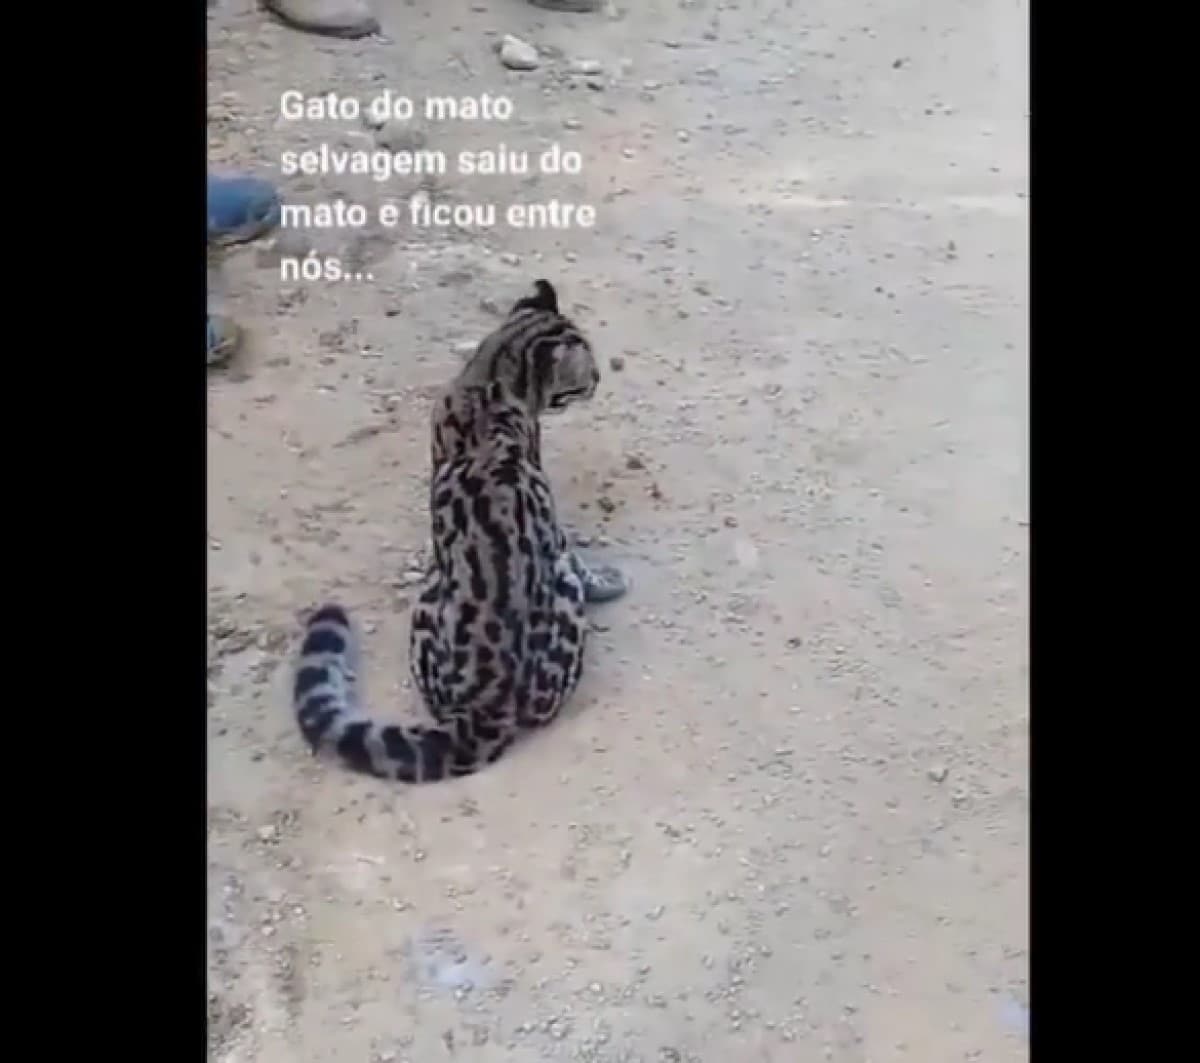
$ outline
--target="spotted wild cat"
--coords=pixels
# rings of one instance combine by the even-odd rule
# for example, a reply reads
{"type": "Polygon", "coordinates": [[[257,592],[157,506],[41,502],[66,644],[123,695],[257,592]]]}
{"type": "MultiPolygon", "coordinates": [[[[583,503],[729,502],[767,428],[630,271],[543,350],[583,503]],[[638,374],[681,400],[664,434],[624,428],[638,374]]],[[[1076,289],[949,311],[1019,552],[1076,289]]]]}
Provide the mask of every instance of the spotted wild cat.
{"type": "Polygon", "coordinates": [[[533,295],[517,301],[502,324],[486,338],[432,410],[430,496],[433,557],[410,621],[410,672],[433,720],[425,724],[386,723],[371,718],[357,703],[358,647],[345,609],[333,603],[317,609],[308,620],[294,677],[294,707],[301,731],[313,750],[333,749],[352,770],[406,782],[422,782],[469,774],[498,759],[522,731],[546,726],[554,720],[580,680],[588,629],[584,604],[613,600],[627,592],[626,578],[615,568],[585,564],[570,547],[557,518],[551,487],[541,465],[539,415],[591,399],[601,378],[589,341],[569,318],[559,312],[556,292],[548,281],[538,280],[533,295]]]}

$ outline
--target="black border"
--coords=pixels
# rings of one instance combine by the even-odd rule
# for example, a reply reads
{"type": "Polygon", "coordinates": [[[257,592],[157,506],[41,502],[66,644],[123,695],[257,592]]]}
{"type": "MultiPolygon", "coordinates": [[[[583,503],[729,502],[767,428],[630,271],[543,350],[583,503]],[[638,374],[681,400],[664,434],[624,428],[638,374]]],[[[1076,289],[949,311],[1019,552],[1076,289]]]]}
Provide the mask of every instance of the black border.
{"type": "MultiPolygon", "coordinates": [[[[37,611],[38,692],[28,736],[11,735],[35,783],[14,813],[34,820],[29,851],[12,852],[13,871],[31,876],[42,893],[15,923],[40,939],[28,962],[18,957],[27,996],[44,998],[49,1019],[38,1040],[51,1056],[78,1046],[90,1055],[111,1044],[124,1054],[186,1058],[189,1044],[206,1061],[206,891],[205,470],[207,379],[201,354],[205,336],[206,4],[197,0],[124,9],[84,4],[41,10],[10,33],[10,46],[35,67],[14,95],[31,121],[27,138],[9,140],[18,229],[21,225],[29,300],[41,296],[49,308],[10,304],[10,317],[31,326],[31,342],[9,356],[40,379],[7,390],[10,403],[42,430],[25,463],[38,466],[10,498],[9,523],[36,518],[16,570],[40,573],[29,601],[37,611]]],[[[14,1018],[26,1026],[37,1012],[21,1010],[14,1018]]]]}
{"type": "Polygon", "coordinates": [[[1134,598],[1132,580],[1156,588],[1163,582],[1151,562],[1169,550],[1178,531],[1162,527],[1163,509],[1178,515],[1179,479],[1167,484],[1158,469],[1164,455],[1137,453],[1175,419],[1158,364],[1180,341],[1160,342],[1158,321],[1181,230],[1192,198],[1176,162],[1189,114],[1164,129],[1162,107],[1191,98],[1187,89],[1140,98],[1138,88],[1161,80],[1137,68],[1145,63],[1191,71],[1191,57],[1176,65],[1160,28],[1140,10],[1131,18],[1080,20],[1063,8],[1034,2],[1030,14],[1030,638],[1030,953],[1031,1051],[1033,1059],[1157,1060],[1175,1057],[1190,1037],[1174,998],[1189,982],[1168,986],[1175,963],[1156,956],[1165,943],[1183,945],[1190,902],[1175,903],[1175,882],[1163,882],[1160,869],[1190,851],[1188,824],[1166,838],[1160,822],[1193,797],[1173,792],[1192,767],[1172,763],[1191,743],[1162,740],[1162,722],[1195,696],[1161,699],[1156,671],[1175,669],[1169,610],[1134,598]],[[1119,75],[1083,79],[1060,61],[1069,51],[1123,57],[1119,75]]]}

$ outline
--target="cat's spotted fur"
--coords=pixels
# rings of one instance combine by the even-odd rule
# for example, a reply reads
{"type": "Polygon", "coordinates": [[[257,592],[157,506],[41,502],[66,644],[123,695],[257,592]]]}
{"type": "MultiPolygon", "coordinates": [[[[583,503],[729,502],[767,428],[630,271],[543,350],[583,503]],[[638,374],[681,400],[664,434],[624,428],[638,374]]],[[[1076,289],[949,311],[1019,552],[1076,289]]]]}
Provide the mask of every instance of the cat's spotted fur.
{"type": "Polygon", "coordinates": [[[547,726],[556,716],[580,680],[587,633],[584,602],[608,600],[624,594],[625,579],[613,568],[585,566],[570,548],[557,519],[550,485],[541,467],[539,414],[591,398],[601,378],[589,341],[558,308],[554,287],[540,279],[534,296],[518,301],[500,327],[491,333],[433,409],[430,494],[433,558],[411,618],[410,671],[433,720],[431,724],[411,725],[378,722],[359,710],[356,695],[357,648],[346,612],[337,604],[320,607],[308,620],[294,682],[294,707],[302,733],[314,751],[331,748],[354,770],[411,783],[469,774],[500,757],[522,730],[547,726]]]}

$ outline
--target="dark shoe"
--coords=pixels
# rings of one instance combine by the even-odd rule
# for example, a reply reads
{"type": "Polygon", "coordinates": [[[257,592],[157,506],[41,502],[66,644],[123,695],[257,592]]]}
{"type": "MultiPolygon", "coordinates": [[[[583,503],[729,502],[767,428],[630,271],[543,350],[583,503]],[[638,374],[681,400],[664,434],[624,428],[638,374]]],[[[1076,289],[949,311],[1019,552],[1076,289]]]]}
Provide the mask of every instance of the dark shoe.
{"type": "Polygon", "coordinates": [[[380,24],[371,12],[365,0],[261,0],[262,6],[282,22],[295,29],[319,35],[349,39],[356,39],[380,33],[380,24]]]}
{"type": "Polygon", "coordinates": [[[603,5],[604,0],[528,0],[532,5],[544,9],[561,12],[576,13],[588,13],[598,11],[603,5]]]}

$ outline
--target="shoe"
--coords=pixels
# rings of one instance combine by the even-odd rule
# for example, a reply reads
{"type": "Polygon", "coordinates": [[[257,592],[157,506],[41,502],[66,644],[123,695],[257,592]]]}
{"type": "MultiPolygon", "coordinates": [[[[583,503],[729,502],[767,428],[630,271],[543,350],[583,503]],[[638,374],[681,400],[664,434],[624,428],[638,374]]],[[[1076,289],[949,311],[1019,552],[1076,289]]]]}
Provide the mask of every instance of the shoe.
{"type": "Polygon", "coordinates": [[[221,365],[229,361],[241,343],[241,330],[231,319],[218,315],[208,314],[207,321],[206,364],[209,368],[221,365]]]}
{"type": "Polygon", "coordinates": [[[371,12],[365,0],[261,0],[263,8],[285,24],[296,30],[321,35],[349,39],[356,39],[380,33],[380,24],[371,12]]]}
{"type": "Polygon", "coordinates": [[[212,244],[223,245],[244,242],[255,238],[277,226],[281,217],[281,207],[278,193],[272,184],[264,180],[248,177],[218,177],[209,175],[207,187],[208,240],[212,244]]]}
{"type": "Polygon", "coordinates": [[[544,9],[561,12],[576,13],[588,13],[600,10],[603,5],[604,0],[528,0],[532,5],[544,9]]]}

